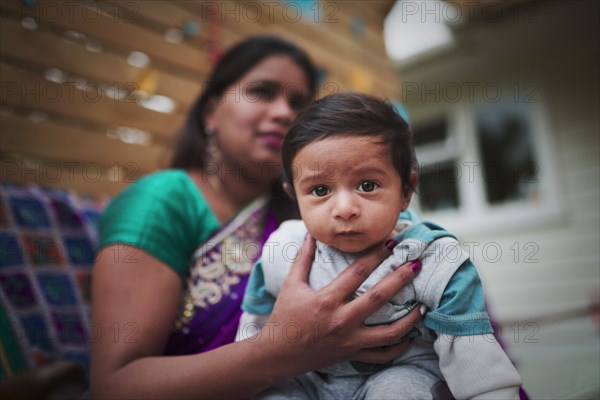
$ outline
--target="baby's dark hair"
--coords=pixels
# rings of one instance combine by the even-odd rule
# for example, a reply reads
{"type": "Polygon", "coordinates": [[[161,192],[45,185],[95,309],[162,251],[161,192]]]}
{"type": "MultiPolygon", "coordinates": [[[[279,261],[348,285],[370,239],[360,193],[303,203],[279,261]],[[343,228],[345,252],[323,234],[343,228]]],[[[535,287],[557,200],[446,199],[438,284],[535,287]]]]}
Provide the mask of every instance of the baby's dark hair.
{"type": "Polygon", "coordinates": [[[286,136],[282,149],[283,173],[284,182],[289,183],[293,191],[293,161],[298,152],[307,145],[313,142],[337,135],[352,137],[357,136],[363,137],[368,136],[381,138],[380,143],[388,148],[394,165],[401,179],[403,193],[411,193],[414,189],[410,180],[411,172],[416,171],[417,164],[412,137],[412,133],[408,124],[396,111],[391,103],[366,94],[350,93],[339,93],[324,98],[317,101],[300,113],[286,136]]]}

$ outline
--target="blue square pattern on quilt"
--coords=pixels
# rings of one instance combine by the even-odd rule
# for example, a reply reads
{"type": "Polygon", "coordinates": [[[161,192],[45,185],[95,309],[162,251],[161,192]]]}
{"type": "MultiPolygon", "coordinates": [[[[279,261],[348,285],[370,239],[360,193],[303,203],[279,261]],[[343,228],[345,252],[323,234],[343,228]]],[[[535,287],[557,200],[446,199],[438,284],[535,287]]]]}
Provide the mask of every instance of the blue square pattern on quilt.
{"type": "Polygon", "coordinates": [[[22,249],[18,239],[16,235],[6,232],[0,232],[0,268],[5,267],[19,266],[23,266],[24,260],[22,249]]]}
{"type": "Polygon", "coordinates": [[[16,222],[20,227],[33,229],[46,228],[50,228],[51,224],[50,219],[42,203],[34,197],[10,197],[9,200],[16,222]]]}
{"type": "Polygon", "coordinates": [[[49,332],[46,322],[40,313],[33,313],[35,314],[22,315],[20,319],[26,336],[30,344],[31,345],[47,352],[54,352],[53,340],[50,339],[49,332]]]}
{"type": "Polygon", "coordinates": [[[32,284],[28,276],[23,273],[15,273],[13,274],[4,274],[0,275],[0,283],[4,292],[8,299],[16,308],[21,309],[35,306],[37,302],[32,284]]]}
{"type": "Polygon", "coordinates": [[[76,298],[73,285],[71,281],[67,275],[48,272],[37,272],[37,280],[47,302],[52,306],[73,306],[77,304],[76,298]]]}
{"type": "Polygon", "coordinates": [[[67,237],[64,237],[64,243],[70,263],[74,266],[87,266],[91,267],[94,261],[95,253],[95,249],[90,240],[85,236],[71,236],[67,237]]]}

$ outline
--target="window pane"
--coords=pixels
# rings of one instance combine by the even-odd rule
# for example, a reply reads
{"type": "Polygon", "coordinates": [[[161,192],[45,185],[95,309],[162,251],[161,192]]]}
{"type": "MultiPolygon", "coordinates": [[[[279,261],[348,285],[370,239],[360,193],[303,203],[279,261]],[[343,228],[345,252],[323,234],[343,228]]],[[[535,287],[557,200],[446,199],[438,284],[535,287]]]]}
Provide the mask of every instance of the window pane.
{"type": "Polygon", "coordinates": [[[444,142],[447,136],[447,124],[446,119],[441,119],[443,120],[438,120],[429,122],[413,127],[414,142],[415,146],[430,144],[438,142],[444,142]]]}
{"type": "Polygon", "coordinates": [[[499,204],[511,201],[537,198],[538,185],[537,166],[533,150],[530,123],[530,114],[526,104],[517,103],[509,104],[495,104],[477,109],[476,117],[478,140],[482,163],[487,200],[491,204],[499,204]]]}
{"type": "Polygon", "coordinates": [[[417,192],[422,211],[426,212],[431,211],[438,211],[452,209],[457,209],[459,206],[459,202],[457,186],[457,163],[447,162],[445,163],[433,163],[426,165],[422,165],[419,174],[419,180],[417,192]]]}

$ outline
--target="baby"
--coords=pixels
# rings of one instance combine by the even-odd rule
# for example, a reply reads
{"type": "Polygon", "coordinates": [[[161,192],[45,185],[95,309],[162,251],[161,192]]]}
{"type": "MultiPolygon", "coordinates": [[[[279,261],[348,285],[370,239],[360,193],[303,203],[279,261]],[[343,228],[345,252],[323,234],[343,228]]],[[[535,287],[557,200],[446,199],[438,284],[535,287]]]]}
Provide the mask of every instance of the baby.
{"type": "Polygon", "coordinates": [[[420,221],[417,215],[407,209],[417,181],[416,161],[410,128],[389,103],[365,95],[348,93],[333,95],[320,100],[301,113],[287,135],[282,149],[285,189],[298,203],[302,219],[283,223],[270,237],[263,249],[261,258],[252,272],[243,304],[244,311],[238,332],[238,341],[250,337],[267,319],[283,281],[308,231],[318,243],[308,282],[316,291],[331,282],[340,272],[368,250],[383,243],[394,230],[396,245],[391,256],[378,266],[354,294],[359,296],[396,268],[406,262],[420,260],[422,267],[412,284],[395,295],[392,300],[363,322],[367,325],[387,324],[402,318],[418,304],[426,306],[427,310],[419,327],[408,333],[415,341],[402,355],[384,365],[351,361],[338,364],[281,382],[260,394],[258,398],[308,398],[430,399],[439,397],[444,380],[456,399],[518,399],[521,378],[502,349],[495,340],[485,307],[482,285],[475,267],[454,236],[435,224],[420,221]]]}

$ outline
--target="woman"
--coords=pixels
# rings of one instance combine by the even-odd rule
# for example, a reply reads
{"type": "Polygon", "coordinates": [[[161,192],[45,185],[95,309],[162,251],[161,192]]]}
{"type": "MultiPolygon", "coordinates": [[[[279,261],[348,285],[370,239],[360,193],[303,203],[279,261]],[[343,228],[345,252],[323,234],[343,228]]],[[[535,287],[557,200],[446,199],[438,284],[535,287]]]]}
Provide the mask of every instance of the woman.
{"type": "Polygon", "coordinates": [[[260,246],[279,222],[294,215],[291,206],[279,192],[280,156],[281,142],[297,113],[315,94],[315,69],[306,55],[294,45],[272,37],[257,37],[241,43],[225,54],[216,67],[199,99],[191,111],[173,163],[174,168],[145,177],[118,196],[107,209],[100,224],[100,248],[93,275],[93,325],[102,333],[92,344],[91,395],[95,397],[194,398],[224,398],[252,396],[280,380],[343,360],[386,362],[404,350],[408,343],[394,344],[421,318],[417,310],[393,325],[366,328],[362,321],[414,277],[407,264],[357,300],[347,303],[348,297],[390,251],[380,247],[356,262],[328,286],[316,292],[307,286],[307,276],[314,253],[314,240],[307,237],[266,326],[254,339],[232,344],[241,312],[240,305],[250,269],[260,246]]]}

